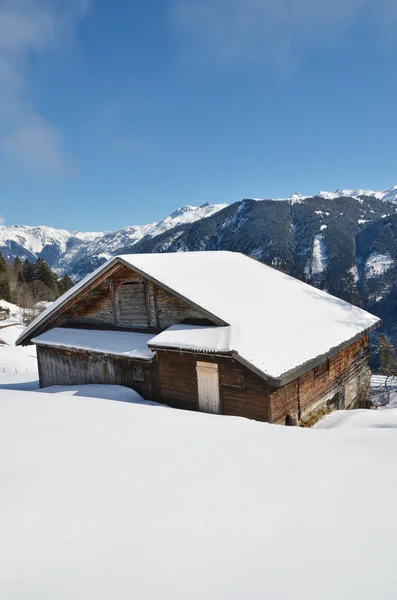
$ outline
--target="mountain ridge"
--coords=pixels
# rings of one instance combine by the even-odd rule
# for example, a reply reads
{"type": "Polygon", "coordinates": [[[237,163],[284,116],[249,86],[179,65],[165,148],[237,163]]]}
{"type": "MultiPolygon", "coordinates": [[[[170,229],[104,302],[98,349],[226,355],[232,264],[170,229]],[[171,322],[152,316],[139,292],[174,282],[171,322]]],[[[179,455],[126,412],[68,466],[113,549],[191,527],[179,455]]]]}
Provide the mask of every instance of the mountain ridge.
{"type": "Polygon", "coordinates": [[[158,222],[140,226],[131,225],[114,232],[70,232],[47,227],[4,226],[0,228],[0,251],[8,258],[43,258],[61,275],[66,272],[78,279],[90,272],[114,255],[128,253],[221,250],[239,251],[375,313],[391,326],[397,319],[397,186],[378,192],[367,190],[338,190],[334,192],[321,192],[314,196],[306,196],[296,193],[287,199],[246,199],[229,205],[205,203],[199,207],[183,206],[158,222]]]}

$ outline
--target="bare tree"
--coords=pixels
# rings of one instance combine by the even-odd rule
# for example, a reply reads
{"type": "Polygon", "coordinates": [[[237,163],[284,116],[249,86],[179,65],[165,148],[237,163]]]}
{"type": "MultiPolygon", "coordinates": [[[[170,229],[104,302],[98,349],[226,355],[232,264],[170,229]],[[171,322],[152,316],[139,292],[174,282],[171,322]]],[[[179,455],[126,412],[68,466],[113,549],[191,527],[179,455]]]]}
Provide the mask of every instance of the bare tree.
{"type": "Polygon", "coordinates": [[[378,336],[375,353],[378,355],[380,364],[379,371],[379,375],[384,376],[378,389],[377,396],[377,405],[384,406],[390,402],[390,396],[392,391],[396,389],[397,383],[397,356],[395,347],[390,339],[387,335],[382,333],[378,336]]]}

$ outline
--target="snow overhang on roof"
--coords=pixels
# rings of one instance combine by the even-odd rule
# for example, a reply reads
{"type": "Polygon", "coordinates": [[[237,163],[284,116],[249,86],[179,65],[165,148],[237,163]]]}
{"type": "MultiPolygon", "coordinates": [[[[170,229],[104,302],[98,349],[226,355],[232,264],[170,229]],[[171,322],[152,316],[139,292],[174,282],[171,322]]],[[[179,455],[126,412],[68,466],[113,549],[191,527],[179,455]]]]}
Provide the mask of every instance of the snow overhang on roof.
{"type": "Polygon", "coordinates": [[[65,349],[81,350],[127,358],[131,358],[143,360],[152,360],[155,356],[148,346],[148,342],[152,339],[152,335],[142,333],[118,331],[100,330],[91,330],[64,328],[54,328],[32,340],[35,344],[48,346],[65,349]]]}
{"type": "MultiPolygon", "coordinates": [[[[283,385],[341,350],[381,324],[380,319],[363,310],[239,253],[219,251],[215,252],[199,252],[122,255],[107,262],[56,301],[29,326],[18,340],[17,345],[30,339],[38,329],[43,330],[54,314],[97,279],[111,273],[118,264],[123,264],[197,308],[219,326],[228,326],[227,348],[235,354],[236,358],[273,384],[283,385]]],[[[207,346],[212,344],[206,339],[207,346]]]]}
{"type": "Polygon", "coordinates": [[[215,327],[187,325],[179,324],[170,327],[150,340],[149,347],[153,348],[183,350],[220,354],[227,354],[233,352],[230,343],[231,327],[215,327]]]}

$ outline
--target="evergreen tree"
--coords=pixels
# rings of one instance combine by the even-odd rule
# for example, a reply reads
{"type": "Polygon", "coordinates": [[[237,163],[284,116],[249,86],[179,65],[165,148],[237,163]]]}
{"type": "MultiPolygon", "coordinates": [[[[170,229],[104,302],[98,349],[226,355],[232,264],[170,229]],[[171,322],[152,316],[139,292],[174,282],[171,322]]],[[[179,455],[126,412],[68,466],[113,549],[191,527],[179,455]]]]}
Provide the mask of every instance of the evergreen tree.
{"type": "Polygon", "coordinates": [[[3,274],[8,272],[8,269],[7,264],[1,252],[0,253],[0,274],[3,274]]]}
{"type": "Polygon", "coordinates": [[[36,263],[35,268],[36,266],[36,279],[42,282],[51,290],[57,292],[58,290],[57,278],[55,274],[51,269],[47,263],[43,258],[39,258],[36,263]]]}
{"type": "Polygon", "coordinates": [[[22,262],[19,257],[15,257],[14,264],[15,271],[19,273],[21,271],[22,267],[22,262]]]}
{"type": "Polygon", "coordinates": [[[25,259],[25,260],[22,267],[22,271],[23,277],[25,282],[29,283],[33,281],[36,277],[35,276],[35,269],[34,265],[30,263],[29,259],[25,259]]]}
{"type": "Polygon", "coordinates": [[[65,274],[58,282],[59,293],[62,295],[63,294],[74,286],[74,282],[73,281],[69,275],[65,274]]]}
{"type": "Polygon", "coordinates": [[[9,302],[11,301],[11,293],[10,286],[8,280],[4,278],[4,279],[0,280],[0,298],[9,302]]]}
{"type": "Polygon", "coordinates": [[[1,252],[0,253],[0,298],[10,302],[11,298],[11,293],[9,281],[9,273],[7,264],[1,252]]]}

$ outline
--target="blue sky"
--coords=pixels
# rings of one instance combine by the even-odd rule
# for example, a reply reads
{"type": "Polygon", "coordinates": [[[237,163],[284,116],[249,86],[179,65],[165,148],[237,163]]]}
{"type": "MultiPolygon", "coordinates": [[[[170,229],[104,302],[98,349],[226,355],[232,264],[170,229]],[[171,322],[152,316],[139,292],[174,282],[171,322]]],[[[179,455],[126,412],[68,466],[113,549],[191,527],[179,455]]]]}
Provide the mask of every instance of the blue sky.
{"type": "Polygon", "coordinates": [[[395,137],[396,128],[397,62],[396,42],[397,6],[393,0],[267,0],[71,0],[0,0],[0,213],[5,224],[44,224],[68,229],[107,230],[158,220],[181,205],[208,202],[233,202],[245,197],[285,197],[296,191],[306,194],[343,187],[381,189],[397,184],[395,137]]]}

